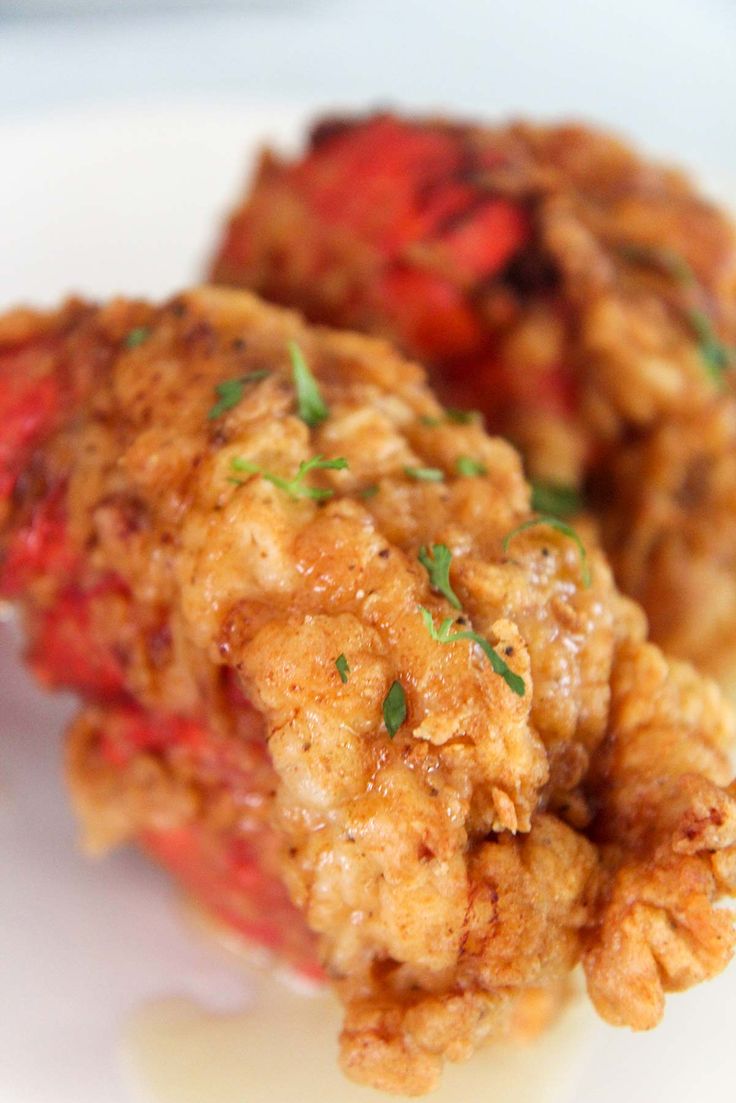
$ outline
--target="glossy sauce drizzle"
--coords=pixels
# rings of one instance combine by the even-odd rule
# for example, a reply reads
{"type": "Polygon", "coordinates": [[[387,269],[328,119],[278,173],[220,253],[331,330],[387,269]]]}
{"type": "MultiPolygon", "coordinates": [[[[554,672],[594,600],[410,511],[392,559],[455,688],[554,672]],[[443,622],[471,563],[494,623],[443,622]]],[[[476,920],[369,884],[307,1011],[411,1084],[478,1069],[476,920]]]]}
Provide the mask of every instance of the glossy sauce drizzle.
{"type": "MultiPolygon", "coordinates": [[[[126,1038],[126,1056],[140,1099],[149,1103],[372,1103],[391,1098],[345,1080],[337,1066],[337,1039],[341,1015],[337,999],[327,992],[308,995],[291,990],[272,975],[253,973],[255,996],[248,1010],[225,1014],[206,1011],[187,999],[168,1000],[151,1004],[138,1011],[130,1022],[126,1038]]],[[[557,1024],[529,1046],[495,1045],[477,1054],[465,1064],[446,1066],[441,1087],[429,1097],[432,1103],[458,1103],[475,1100],[501,1100],[505,1103],[567,1103],[585,1063],[593,1018],[587,1004],[577,998],[557,1024]]]]}

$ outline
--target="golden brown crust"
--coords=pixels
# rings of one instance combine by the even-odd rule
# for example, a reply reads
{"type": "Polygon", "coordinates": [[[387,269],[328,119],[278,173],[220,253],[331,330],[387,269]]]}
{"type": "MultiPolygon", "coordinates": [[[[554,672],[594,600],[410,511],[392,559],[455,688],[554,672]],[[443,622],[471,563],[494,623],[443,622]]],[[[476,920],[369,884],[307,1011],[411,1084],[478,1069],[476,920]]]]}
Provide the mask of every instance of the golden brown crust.
{"type": "MultiPolygon", "coordinates": [[[[33,456],[39,479],[64,471],[69,530],[89,588],[114,573],[122,588],[97,625],[101,644],[118,645],[124,690],[150,710],[206,719],[215,738],[236,748],[245,735],[223,689],[222,668],[231,669],[265,725],[276,790],[265,811],[280,838],[280,867],[291,897],[320,939],[321,955],[347,1006],[341,1061],[348,1074],[387,1090],[418,1094],[435,1084],[444,1059],[461,1060],[488,1037],[517,1030],[542,1000],[554,1003],[584,949],[592,995],[607,1017],[641,1026],[662,1009],[642,1011],[641,977],[656,959],[663,989],[682,987],[717,971],[728,957],[727,919],[711,905],[728,878],[728,859],[711,857],[732,847],[733,799],[722,790],[730,715],[714,688],[687,669],[672,668],[644,642],[642,613],[617,593],[600,552],[589,546],[592,584],[585,588],[577,546],[560,532],[539,526],[518,535],[505,552],[503,537],[528,515],[528,492],[515,451],[472,424],[423,425],[442,414],[417,369],[380,342],[306,327],[298,318],[239,293],[199,289],[159,309],[116,303],[84,318],[67,347],[90,341],[105,349],[110,368],[87,381],[65,422],[33,456]],[[468,640],[446,645],[431,639],[418,606],[486,637],[526,686],[520,697],[468,640]],[[294,498],[262,476],[232,465],[236,457],[287,480],[316,454],[347,458],[348,469],[313,472],[310,484],[335,491],[329,502],[294,498]],[[331,414],[312,430],[297,416],[288,341],[298,341],[331,414]],[[418,549],[443,542],[453,551],[452,583],[462,603],[462,615],[431,589],[418,549]],[[663,940],[655,923],[640,919],[632,937],[622,897],[633,883],[646,915],[672,914],[701,941],[663,940]],[[209,418],[217,383],[267,370],[222,417],[209,418]],[[381,702],[395,679],[404,686],[409,716],[392,740],[383,722],[381,702]],[[461,454],[483,461],[488,475],[462,478],[455,473],[461,454]],[[644,807],[652,838],[643,841],[631,817],[632,800],[644,807]],[[411,479],[406,467],[438,467],[442,481],[411,479]],[[164,620],[167,648],[151,651],[151,630],[164,620]],[[334,665],[340,653],[350,662],[350,678],[343,684],[334,665]],[[724,817],[721,833],[704,820],[706,805],[724,817]],[[125,335],[143,326],[146,338],[127,348],[125,335]],[[676,817],[662,795],[676,794],[676,817]]],[[[72,738],[71,773],[79,804],[101,843],[181,821],[236,817],[208,797],[208,774],[140,755],[128,789],[114,793],[94,735],[102,716],[87,711],[72,738]],[[109,822],[94,822],[109,802],[109,822]]],[[[30,584],[25,594],[30,626],[56,600],[47,580],[30,584]]],[[[18,491],[5,543],[33,509],[37,486],[18,491]]]]}
{"type": "Polygon", "coordinates": [[[627,644],[621,649],[612,680],[611,729],[594,768],[601,771],[597,838],[600,842],[604,883],[601,908],[592,940],[583,957],[590,995],[600,1013],[611,1022],[643,1029],[657,1024],[662,1014],[665,992],[683,989],[720,970],[731,957],[736,939],[732,914],[712,907],[719,894],[717,855],[733,852],[736,841],[736,807],[724,786],[731,773],[727,750],[733,738],[733,717],[723,714],[715,687],[704,685],[688,665],[668,663],[652,645],[627,644]]]}
{"type": "Polygon", "coordinates": [[[670,648],[720,678],[729,692],[734,693],[734,650],[736,646],[736,400],[724,393],[703,407],[669,419],[637,444],[632,443],[612,464],[611,494],[602,513],[603,534],[615,567],[629,594],[646,605],[654,637],[667,640],[670,648]]]}
{"type": "Polygon", "coordinates": [[[313,320],[384,335],[429,364],[435,384],[457,405],[478,406],[492,429],[518,444],[533,478],[571,485],[582,491],[602,528],[604,545],[623,591],[645,606],[653,638],[668,652],[694,662],[730,688],[736,679],[736,564],[734,430],[736,422],[736,231],[727,214],[708,201],[685,175],[646,158],[610,134],[575,124],[545,126],[522,122],[483,127],[457,121],[377,115],[324,121],[316,126],[304,156],[292,161],[265,154],[249,192],[231,216],[212,269],[215,280],[248,288],[301,310],[313,320]],[[498,269],[492,261],[503,231],[477,220],[485,205],[512,203],[522,225],[498,269]],[[468,275],[451,248],[453,226],[466,230],[481,271],[468,275]],[[376,212],[355,203],[355,179],[361,179],[361,194],[376,195],[390,173],[394,186],[376,212]]]}

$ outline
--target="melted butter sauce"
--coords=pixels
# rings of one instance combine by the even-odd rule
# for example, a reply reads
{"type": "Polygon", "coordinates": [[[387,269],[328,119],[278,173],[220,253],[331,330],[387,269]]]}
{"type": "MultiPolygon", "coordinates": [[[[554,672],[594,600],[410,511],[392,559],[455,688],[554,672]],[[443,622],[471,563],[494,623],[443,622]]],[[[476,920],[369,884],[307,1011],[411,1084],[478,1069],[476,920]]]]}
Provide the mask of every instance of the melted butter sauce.
{"type": "MultiPolygon", "coordinates": [[[[307,993],[288,988],[277,976],[249,970],[255,991],[254,1001],[246,1010],[225,1014],[207,1011],[187,999],[169,999],[140,1008],[129,1023],[125,1041],[127,1064],[133,1075],[138,1097],[146,1103],[375,1103],[392,1098],[347,1081],[337,1067],[337,1038],[342,1014],[337,1000],[330,992],[307,993]]],[[[585,1064],[592,1032],[593,1013],[580,997],[571,1004],[561,1019],[538,1040],[529,1046],[496,1045],[487,1048],[462,1065],[447,1065],[440,1088],[429,1096],[431,1103],[464,1103],[475,1100],[501,1100],[505,1103],[568,1103],[585,1064]]]]}

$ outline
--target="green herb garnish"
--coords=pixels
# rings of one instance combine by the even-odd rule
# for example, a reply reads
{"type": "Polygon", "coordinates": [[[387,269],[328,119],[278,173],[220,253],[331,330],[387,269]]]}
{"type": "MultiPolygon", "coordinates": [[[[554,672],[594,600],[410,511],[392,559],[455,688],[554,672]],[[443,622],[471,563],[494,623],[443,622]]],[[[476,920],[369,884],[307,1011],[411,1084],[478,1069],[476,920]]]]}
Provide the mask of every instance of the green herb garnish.
{"type": "Polygon", "coordinates": [[[469,410],[449,407],[445,409],[446,416],[449,421],[459,424],[465,424],[478,423],[482,421],[482,415],[480,411],[471,409],[469,410]]]}
{"type": "Polygon", "coordinates": [[[379,486],[376,484],[371,484],[359,490],[359,496],[365,500],[372,498],[379,492],[379,486]]]}
{"type": "Polygon", "coordinates": [[[134,349],[140,346],[149,338],[151,331],[149,327],[141,326],[133,329],[128,333],[124,340],[125,347],[129,349],[134,349]]]}
{"type": "Polygon", "coordinates": [[[471,457],[462,455],[458,457],[456,463],[456,469],[459,475],[469,477],[482,476],[487,474],[487,467],[481,462],[476,460],[471,457]]]}
{"type": "Polygon", "coordinates": [[[449,644],[464,640],[472,642],[479,646],[488,659],[495,673],[501,676],[512,691],[519,696],[524,696],[525,690],[525,683],[523,678],[512,671],[508,665],[483,636],[469,629],[452,632],[453,618],[449,617],[443,619],[438,630],[435,625],[431,613],[424,607],[420,605],[419,609],[426,628],[432,638],[437,642],[444,644],[449,644]]]}
{"type": "Polygon", "coordinates": [[[329,410],[321,395],[317,383],[308,366],[299,345],[294,341],[290,341],[288,346],[292,364],[292,376],[297,395],[297,403],[299,416],[310,428],[314,428],[329,416],[329,410]]]}
{"type": "Polygon", "coordinates": [[[430,467],[419,467],[405,466],[403,471],[411,478],[420,481],[440,482],[444,480],[444,473],[441,469],[430,467]]]}
{"type": "Polygon", "coordinates": [[[348,677],[350,672],[350,668],[348,662],[344,653],[341,653],[335,661],[335,665],[339,674],[342,683],[345,684],[348,682],[348,677]]]}
{"type": "Polygon", "coordinates": [[[406,719],[407,713],[406,696],[400,681],[393,681],[383,702],[383,716],[385,725],[390,738],[393,739],[396,734],[406,719]]]}
{"type": "Polygon", "coordinates": [[[514,529],[505,536],[503,542],[504,552],[508,551],[509,544],[516,536],[533,527],[542,526],[551,527],[573,541],[578,549],[580,560],[581,577],[584,585],[587,589],[591,584],[591,578],[586,549],[579,535],[574,528],[559,518],[552,516],[542,516],[525,521],[514,529]]]}
{"type": "Polygon", "coordinates": [[[566,484],[534,480],[532,486],[531,505],[533,510],[542,514],[563,518],[571,516],[581,511],[583,507],[582,497],[575,487],[566,484]]]}
{"type": "Polygon", "coordinates": [[[650,246],[631,242],[621,244],[618,248],[618,252],[626,259],[638,264],[659,269],[679,283],[691,286],[697,282],[691,266],[678,252],[665,247],[650,246]]]}
{"type": "Polygon", "coordinates": [[[460,601],[452,588],[449,576],[450,565],[452,560],[452,554],[449,548],[443,544],[433,544],[431,551],[431,557],[427,548],[422,546],[419,551],[418,559],[428,572],[431,588],[445,596],[452,606],[458,610],[462,608],[460,601]]]}
{"type": "Polygon", "coordinates": [[[478,423],[482,420],[482,416],[480,412],[476,410],[465,410],[456,408],[448,407],[443,412],[444,417],[425,415],[420,418],[421,423],[428,427],[437,427],[443,423],[443,421],[459,424],[465,424],[478,423]]]}
{"type": "MultiPolygon", "coordinates": [[[[723,372],[731,366],[736,353],[721,342],[708,315],[700,309],[691,309],[685,312],[685,316],[697,336],[700,355],[711,378],[718,384],[722,381],[723,372]]],[[[670,249],[636,245],[632,243],[620,247],[619,251],[628,258],[636,262],[659,268],[682,285],[690,287],[698,287],[698,282],[694,273],[688,262],[679,254],[670,249]]]]}
{"type": "MultiPolygon", "coordinates": [[[[334,496],[334,490],[330,488],[319,488],[305,485],[304,479],[311,470],[337,470],[349,468],[347,460],[341,457],[326,461],[323,456],[319,455],[301,462],[296,475],[290,480],[264,470],[258,465],[239,457],[234,457],[231,462],[232,469],[239,473],[257,474],[285,492],[294,499],[307,498],[314,500],[325,500],[334,496]]],[[[236,483],[241,484],[244,480],[232,479],[236,483]]]]}
{"type": "Polygon", "coordinates": [[[246,385],[264,379],[271,373],[267,369],[252,371],[241,377],[225,380],[217,384],[214,389],[218,402],[208,411],[208,418],[212,420],[217,418],[237,405],[242,399],[246,385]]]}
{"type": "Polygon", "coordinates": [[[734,352],[720,341],[707,314],[699,310],[691,310],[688,314],[688,319],[698,338],[698,345],[701,356],[712,379],[716,382],[721,383],[723,373],[732,363],[734,352]]]}

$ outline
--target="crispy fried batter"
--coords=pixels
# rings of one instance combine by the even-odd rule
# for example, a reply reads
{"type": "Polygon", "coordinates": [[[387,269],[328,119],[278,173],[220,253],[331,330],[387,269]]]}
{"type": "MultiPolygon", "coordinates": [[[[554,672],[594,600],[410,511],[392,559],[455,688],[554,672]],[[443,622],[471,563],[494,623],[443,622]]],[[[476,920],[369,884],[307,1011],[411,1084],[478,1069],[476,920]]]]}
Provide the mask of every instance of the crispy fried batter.
{"type": "Polygon", "coordinates": [[[302,311],[313,320],[379,333],[428,363],[437,387],[456,405],[479,406],[491,429],[518,443],[533,478],[579,489],[602,526],[604,543],[622,589],[644,605],[656,643],[736,685],[736,395],[736,232],[726,216],[698,195],[683,175],[643,159],[612,136],[579,126],[539,126],[523,123],[492,127],[378,115],[317,124],[304,157],[288,162],[266,153],[249,193],[230,219],[212,269],[216,281],[250,288],[302,311]]]}
{"type": "Polygon", "coordinates": [[[718,676],[732,696],[736,691],[736,676],[733,659],[736,646],[736,401],[723,393],[705,405],[663,422],[639,442],[631,444],[611,461],[611,478],[616,494],[601,516],[606,546],[616,549],[615,562],[629,594],[646,606],[653,638],[666,640],[668,649],[718,676]]]}
{"type": "Polygon", "coordinates": [[[595,1003],[610,1020],[647,1027],[661,1015],[662,993],[710,976],[724,965],[733,946],[730,917],[712,906],[733,885],[735,805],[725,755],[733,721],[716,688],[644,643],[644,617],[615,587],[603,556],[590,541],[591,585],[586,588],[577,544],[552,527],[529,527],[504,550],[504,537],[529,515],[529,493],[514,449],[472,424],[447,423],[417,369],[379,341],[314,328],[245,294],[201,289],[157,309],[119,301],[98,311],[76,304],[15,336],[14,319],[0,323],[0,382],[22,362],[37,365],[33,343],[46,342],[41,376],[63,381],[58,409],[29,436],[23,470],[9,474],[0,587],[23,602],[34,665],[49,684],[73,684],[89,699],[70,738],[69,767],[73,795],[93,845],[137,837],[228,921],[295,960],[311,960],[310,930],[317,936],[319,959],[347,1005],[340,1060],[349,1076],[385,1089],[417,1095],[435,1085],[444,1060],[462,1060],[488,1038],[532,1030],[558,1001],[570,971],[582,957],[595,1003]],[[312,429],[298,415],[288,342],[297,340],[330,412],[312,429]],[[525,685],[519,696],[473,641],[438,642],[428,630],[418,607],[486,639],[525,685]],[[418,551],[436,543],[452,550],[451,581],[463,610],[432,590],[418,551]],[[316,455],[347,459],[346,469],[312,470],[303,483],[334,492],[327,500],[290,494],[262,473],[287,480],[316,455]],[[391,739],[381,707],[394,680],[404,687],[408,717],[391,739]],[[230,409],[211,417],[218,384],[241,379],[243,391],[230,409]],[[460,455],[479,460],[487,475],[457,475],[460,455]],[[442,480],[414,478],[407,470],[438,468],[442,480]],[[271,924],[252,902],[266,892],[271,924]],[[335,665],[341,654],[350,666],[346,682],[335,665]]]}

